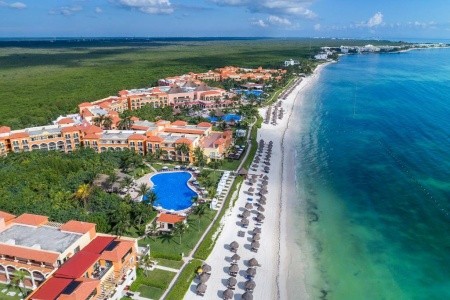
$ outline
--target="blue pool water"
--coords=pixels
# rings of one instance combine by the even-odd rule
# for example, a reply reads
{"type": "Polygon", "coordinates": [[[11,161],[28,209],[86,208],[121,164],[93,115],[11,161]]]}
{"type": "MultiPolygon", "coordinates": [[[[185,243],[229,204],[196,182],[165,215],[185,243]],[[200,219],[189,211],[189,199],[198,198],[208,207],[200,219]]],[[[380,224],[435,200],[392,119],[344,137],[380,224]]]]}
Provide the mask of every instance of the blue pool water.
{"type": "Polygon", "coordinates": [[[241,116],[237,114],[227,114],[222,117],[208,117],[209,121],[214,122],[220,121],[222,120],[228,122],[233,122],[231,121],[237,122],[241,120],[241,116]]]}
{"type": "Polygon", "coordinates": [[[238,94],[242,94],[243,93],[247,96],[252,94],[253,95],[257,97],[259,97],[263,94],[263,90],[242,90],[238,89],[234,91],[238,94]]]}
{"type": "Polygon", "coordinates": [[[198,194],[190,189],[187,184],[188,180],[191,178],[191,174],[187,172],[172,172],[170,173],[163,173],[152,176],[150,179],[154,185],[152,190],[157,194],[157,199],[154,203],[154,207],[160,206],[167,210],[173,210],[177,211],[186,209],[192,206],[192,198],[198,194]]]}

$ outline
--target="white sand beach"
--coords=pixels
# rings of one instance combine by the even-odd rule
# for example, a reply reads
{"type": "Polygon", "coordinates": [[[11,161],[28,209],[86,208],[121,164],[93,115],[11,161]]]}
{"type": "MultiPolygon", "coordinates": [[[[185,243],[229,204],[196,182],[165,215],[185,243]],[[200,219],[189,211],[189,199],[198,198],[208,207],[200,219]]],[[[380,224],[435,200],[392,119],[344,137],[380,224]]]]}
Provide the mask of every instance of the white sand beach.
{"type": "MultiPolygon", "coordinates": [[[[309,299],[306,284],[306,279],[307,262],[301,257],[292,257],[290,247],[296,247],[295,242],[289,238],[289,229],[293,222],[290,217],[290,210],[298,204],[295,179],[295,137],[291,134],[298,131],[298,123],[293,116],[295,111],[299,110],[302,106],[303,96],[301,92],[314,82],[324,65],[320,65],[316,70],[314,74],[302,80],[282,103],[282,107],[284,111],[283,118],[277,120],[277,124],[263,124],[258,133],[258,142],[261,138],[266,142],[256,170],[249,169],[249,176],[256,175],[256,183],[250,186],[247,179],[242,185],[236,203],[225,215],[222,220],[223,228],[212,252],[206,262],[212,267],[211,276],[206,283],[207,289],[203,299],[223,299],[223,293],[227,288],[228,273],[231,265],[231,256],[235,253],[230,250],[229,244],[235,240],[240,245],[236,253],[241,257],[237,263],[239,271],[236,277],[237,281],[233,299],[240,299],[245,292],[246,273],[248,260],[255,258],[260,265],[256,269],[256,274],[253,279],[256,284],[253,294],[253,299],[309,299]],[[263,175],[268,175],[267,192],[267,203],[263,205],[265,218],[259,226],[255,220],[257,204],[259,198],[256,194],[261,187],[263,175]],[[240,215],[248,202],[248,198],[252,198],[253,209],[250,209],[249,224],[247,228],[242,228],[240,215]],[[252,231],[256,227],[261,228],[260,241],[260,247],[258,252],[251,251],[252,231]],[[270,159],[270,171],[266,174],[264,168],[270,141],[274,142],[270,159]],[[255,189],[255,195],[249,196],[248,191],[251,187],[255,189]],[[238,231],[245,231],[245,237],[238,236],[238,231]],[[290,271],[292,265],[295,265],[295,272],[290,271]],[[295,288],[291,285],[295,281],[295,288]]],[[[184,299],[202,299],[195,292],[198,281],[194,281],[184,299]]],[[[262,108],[259,112],[265,117],[267,108],[262,108]]]]}

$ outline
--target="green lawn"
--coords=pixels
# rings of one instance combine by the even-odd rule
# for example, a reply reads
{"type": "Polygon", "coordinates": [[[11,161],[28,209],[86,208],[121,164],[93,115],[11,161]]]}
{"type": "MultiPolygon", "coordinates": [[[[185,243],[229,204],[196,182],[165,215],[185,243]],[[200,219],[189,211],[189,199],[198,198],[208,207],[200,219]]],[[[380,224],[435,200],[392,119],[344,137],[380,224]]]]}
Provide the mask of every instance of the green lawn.
{"type": "Polygon", "coordinates": [[[140,292],[140,296],[143,297],[150,299],[160,299],[164,292],[164,290],[159,288],[142,285],[141,285],[137,292],[140,292]]]}
{"type": "Polygon", "coordinates": [[[169,292],[164,300],[178,300],[183,299],[185,294],[193,280],[194,279],[196,270],[202,265],[202,261],[194,259],[188,263],[178,278],[176,283],[169,292]]]}
{"type": "Polygon", "coordinates": [[[176,269],[180,269],[182,267],[183,263],[182,261],[177,261],[160,258],[156,258],[158,259],[151,259],[158,263],[158,265],[167,267],[176,269]]]}
{"type": "Polygon", "coordinates": [[[188,254],[193,248],[215,215],[216,211],[208,210],[207,214],[203,215],[199,223],[198,216],[193,214],[189,216],[187,231],[182,235],[180,244],[180,235],[163,235],[155,237],[149,237],[139,240],[139,245],[144,246],[150,243],[151,252],[151,256],[157,258],[166,258],[174,260],[177,258],[181,259],[181,253],[188,254]]]}
{"type": "Polygon", "coordinates": [[[146,274],[142,269],[137,269],[137,278],[132,284],[130,288],[131,291],[138,291],[142,286],[146,286],[153,287],[164,290],[168,287],[171,281],[176,274],[176,273],[168,271],[157,269],[150,271],[146,274]]]}

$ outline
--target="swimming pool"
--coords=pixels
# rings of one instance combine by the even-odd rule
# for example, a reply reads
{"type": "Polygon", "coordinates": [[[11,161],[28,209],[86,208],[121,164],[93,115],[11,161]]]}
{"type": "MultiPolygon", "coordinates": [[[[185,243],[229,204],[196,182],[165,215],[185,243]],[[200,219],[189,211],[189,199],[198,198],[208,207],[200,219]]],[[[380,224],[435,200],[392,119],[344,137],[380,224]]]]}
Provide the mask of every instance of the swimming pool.
{"type": "Polygon", "coordinates": [[[216,121],[222,120],[226,122],[237,122],[241,120],[241,116],[237,114],[227,114],[222,117],[208,117],[209,121],[214,122],[218,122],[216,121]]]}
{"type": "Polygon", "coordinates": [[[190,172],[172,172],[168,173],[162,173],[152,176],[150,179],[153,184],[153,191],[157,194],[157,199],[154,203],[155,207],[161,206],[164,210],[173,210],[177,211],[186,209],[192,206],[192,198],[198,194],[188,187],[187,183],[191,176],[190,172]]]}
{"type": "Polygon", "coordinates": [[[251,95],[251,94],[257,97],[260,97],[263,93],[265,91],[261,90],[242,90],[238,89],[233,92],[236,92],[237,94],[241,94],[243,93],[247,96],[251,95]]]}

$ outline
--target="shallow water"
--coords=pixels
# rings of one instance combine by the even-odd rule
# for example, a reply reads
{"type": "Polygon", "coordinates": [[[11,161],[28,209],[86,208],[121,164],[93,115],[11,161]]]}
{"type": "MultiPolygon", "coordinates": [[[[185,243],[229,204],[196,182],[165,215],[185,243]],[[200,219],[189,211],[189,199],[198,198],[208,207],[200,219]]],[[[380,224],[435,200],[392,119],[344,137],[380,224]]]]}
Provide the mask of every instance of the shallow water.
{"type": "Polygon", "coordinates": [[[306,229],[314,248],[312,255],[315,262],[315,269],[308,278],[308,285],[316,299],[450,299],[450,53],[450,49],[436,49],[395,54],[346,56],[338,63],[326,67],[315,86],[307,91],[301,114],[302,129],[297,150],[299,154],[297,169],[299,196],[307,200],[309,222],[306,229]]]}

